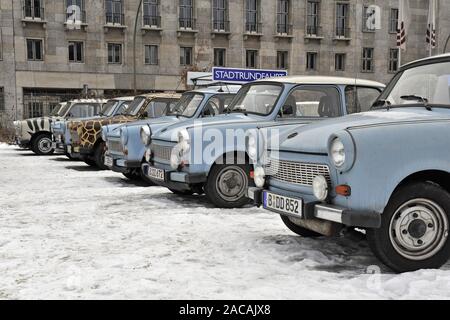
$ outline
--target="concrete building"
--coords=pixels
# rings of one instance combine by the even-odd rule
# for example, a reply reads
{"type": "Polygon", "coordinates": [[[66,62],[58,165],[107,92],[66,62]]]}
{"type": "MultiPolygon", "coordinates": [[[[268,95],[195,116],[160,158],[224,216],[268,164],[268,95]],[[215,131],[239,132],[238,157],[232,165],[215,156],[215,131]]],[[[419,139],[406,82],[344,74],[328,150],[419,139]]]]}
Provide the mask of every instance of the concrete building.
{"type": "MultiPolygon", "coordinates": [[[[398,52],[396,48],[396,23],[399,0],[376,1],[372,0],[144,0],[139,20],[136,46],[137,76],[137,88],[141,91],[182,90],[186,88],[186,71],[210,71],[213,65],[235,67],[286,69],[292,74],[355,76],[385,82],[389,81],[398,66],[398,52]],[[381,29],[373,31],[365,23],[365,8],[375,4],[381,7],[381,29]]],[[[46,114],[59,101],[79,97],[84,86],[88,87],[91,96],[106,96],[131,94],[134,86],[133,67],[133,40],[134,26],[139,0],[0,0],[0,112],[10,119],[46,114]]],[[[411,24],[406,52],[402,53],[402,63],[429,55],[425,43],[428,1],[410,0],[411,24]]],[[[450,33],[450,0],[439,0],[438,45],[433,53],[442,53],[445,41],[450,33]]]]}

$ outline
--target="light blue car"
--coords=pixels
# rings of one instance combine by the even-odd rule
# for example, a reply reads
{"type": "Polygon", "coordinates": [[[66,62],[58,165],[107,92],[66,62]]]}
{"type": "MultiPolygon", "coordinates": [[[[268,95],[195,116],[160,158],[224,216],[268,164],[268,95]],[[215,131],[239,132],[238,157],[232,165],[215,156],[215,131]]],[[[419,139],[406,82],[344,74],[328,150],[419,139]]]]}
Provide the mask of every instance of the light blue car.
{"type": "Polygon", "coordinates": [[[216,116],[224,112],[240,88],[242,86],[230,85],[224,85],[222,86],[213,86],[184,93],[178,103],[174,105],[168,115],[160,118],[152,119],[129,123],[124,125],[117,126],[113,130],[111,127],[106,130],[107,154],[105,157],[105,162],[113,171],[123,173],[127,178],[134,179],[142,179],[152,185],[150,180],[142,173],[141,167],[145,159],[145,154],[146,148],[151,140],[152,133],[170,125],[191,119],[203,118],[216,116]]]}
{"type": "Polygon", "coordinates": [[[153,134],[148,154],[148,162],[144,170],[148,177],[155,183],[168,188],[175,193],[198,194],[205,192],[209,200],[218,207],[227,208],[241,207],[248,203],[247,189],[252,183],[253,168],[246,153],[246,140],[249,132],[257,128],[276,126],[285,130],[290,126],[297,126],[301,123],[308,123],[322,119],[338,117],[370,107],[382,91],[384,84],[364,80],[328,77],[285,77],[255,82],[242,87],[226,114],[208,119],[194,119],[175,124],[153,134]],[[356,98],[360,99],[360,104],[353,104],[356,98]]]}
{"type": "Polygon", "coordinates": [[[280,147],[269,145],[266,157],[259,159],[260,166],[255,171],[256,188],[250,188],[248,194],[257,205],[281,215],[283,221],[290,230],[304,237],[323,235],[330,236],[337,234],[344,227],[365,228],[370,247],[380,260],[395,271],[403,272],[427,268],[439,268],[448,261],[450,254],[449,227],[450,221],[450,54],[417,61],[403,66],[374,105],[374,111],[349,116],[297,128],[280,136],[280,147]]]}

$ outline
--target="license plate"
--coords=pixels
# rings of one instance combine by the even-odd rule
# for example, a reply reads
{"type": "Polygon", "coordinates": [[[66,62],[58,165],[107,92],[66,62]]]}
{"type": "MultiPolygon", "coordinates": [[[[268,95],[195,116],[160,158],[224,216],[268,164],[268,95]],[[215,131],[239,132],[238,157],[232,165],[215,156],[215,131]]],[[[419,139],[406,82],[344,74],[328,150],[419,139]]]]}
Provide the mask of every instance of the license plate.
{"type": "Polygon", "coordinates": [[[113,158],[109,156],[105,156],[104,162],[105,166],[112,167],[113,167],[113,158]]]}
{"type": "Polygon", "coordinates": [[[271,210],[280,213],[286,213],[290,215],[297,216],[301,218],[303,217],[302,210],[302,206],[303,202],[301,199],[297,199],[284,196],[264,191],[263,194],[263,208],[271,210]]]}
{"type": "Polygon", "coordinates": [[[148,171],[147,175],[151,178],[155,179],[156,180],[165,181],[165,171],[161,169],[159,169],[152,167],[148,167],[148,171]]]}
{"type": "Polygon", "coordinates": [[[70,154],[72,153],[72,149],[71,145],[67,145],[67,153],[70,154]]]}

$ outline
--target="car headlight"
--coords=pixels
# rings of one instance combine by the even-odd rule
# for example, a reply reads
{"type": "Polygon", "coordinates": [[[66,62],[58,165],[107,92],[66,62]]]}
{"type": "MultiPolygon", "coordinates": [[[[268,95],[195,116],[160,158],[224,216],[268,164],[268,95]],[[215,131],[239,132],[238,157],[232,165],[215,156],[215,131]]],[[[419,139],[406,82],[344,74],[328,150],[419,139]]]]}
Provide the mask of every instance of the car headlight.
{"type": "Polygon", "coordinates": [[[325,177],[320,175],[316,176],[313,180],[313,192],[315,197],[320,201],[324,201],[327,199],[329,190],[328,189],[328,183],[325,177]]]}
{"type": "Polygon", "coordinates": [[[174,148],[172,151],[171,156],[170,162],[171,166],[173,169],[177,169],[182,163],[186,155],[190,150],[190,138],[189,134],[186,129],[184,129],[178,133],[178,143],[174,148]]]}
{"type": "Polygon", "coordinates": [[[149,126],[147,125],[143,126],[142,126],[140,131],[140,135],[142,143],[146,146],[149,146],[151,142],[151,130],[149,126]]]}
{"type": "Polygon", "coordinates": [[[149,145],[145,153],[145,159],[148,164],[151,160],[152,152],[150,147],[149,145]]]}
{"type": "Polygon", "coordinates": [[[250,159],[254,161],[257,161],[258,159],[258,150],[257,139],[255,135],[254,134],[251,134],[247,137],[246,142],[246,147],[247,153],[250,159]]]}
{"type": "Polygon", "coordinates": [[[337,168],[341,168],[345,163],[346,157],[345,148],[343,143],[341,139],[337,138],[335,138],[332,142],[330,148],[330,152],[331,158],[334,164],[337,168]]]}
{"type": "Polygon", "coordinates": [[[120,130],[121,141],[123,146],[125,146],[128,142],[128,132],[127,127],[125,127],[120,130]]]}
{"type": "Polygon", "coordinates": [[[262,167],[256,167],[254,171],[254,179],[255,185],[259,188],[263,188],[265,185],[265,180],[266,176],[265,171],[262,167]]]}

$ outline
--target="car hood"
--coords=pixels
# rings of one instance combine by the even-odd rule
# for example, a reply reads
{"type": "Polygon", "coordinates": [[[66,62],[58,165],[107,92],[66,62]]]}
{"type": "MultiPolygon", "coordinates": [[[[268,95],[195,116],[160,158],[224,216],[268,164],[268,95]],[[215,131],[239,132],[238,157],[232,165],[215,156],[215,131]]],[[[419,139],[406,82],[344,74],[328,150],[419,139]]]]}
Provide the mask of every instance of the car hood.
{"type": "MultiPolygon", "coordinates": [[[[450,111],[445,112],[441,112],[436,109],[429,111],[425,109],[413,108],[404,108],[400,109],[396,109],[373,111],[351,115],[343,117],[321,121],[313,124],[298,127],[293,130],[280,134],[278,141],[283,141],[280,146],[280,150],[297,152],[314,153],[328,153],[328,140],[331,135],[345,129],[369,126],[374,126],[418,121],[423,120],[442,120],[444,117],[450,119],[450,111]]],[[[268,148],[273,149],[277,147],[272,145],[268,148]]]]}
{"type": "Polygon", "coordinates": [[[120,126],[112,128],[113,132],[118,132],[119,135],[120,133],[120,128],[125,127],[133,127],[138,126],[138,127],[146,125],[153,125],[164,124],[168,123],[169,125],[173,123],[178,122],[184,118],[178,118],[174,116],[164,116],[166,117],[155,118],[142,120],[120,125],[120,126]]]}
{"type": "Polygon", "coordinates": [[[186,120],[179,123],[174,124],[163,129],[159,131],[154,134],[154,139],[160,140],[173,141],[177,138],[177,133],[182,130],[185,129],[201,127],[203,128],[220,126],[221,125],[225,125],[229,126],[235,123],[256,123],[263,118],[256,116],[250,115],[246,115],[239,113],[231,113],[233,114],[220,115],[215,117],[205,118],[198,119],[198,118],[186,120]]]}

